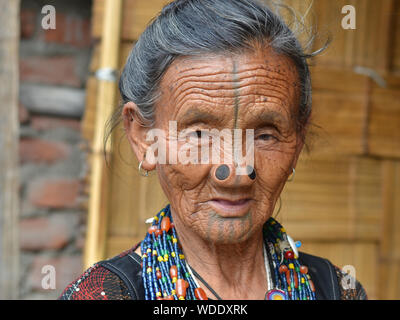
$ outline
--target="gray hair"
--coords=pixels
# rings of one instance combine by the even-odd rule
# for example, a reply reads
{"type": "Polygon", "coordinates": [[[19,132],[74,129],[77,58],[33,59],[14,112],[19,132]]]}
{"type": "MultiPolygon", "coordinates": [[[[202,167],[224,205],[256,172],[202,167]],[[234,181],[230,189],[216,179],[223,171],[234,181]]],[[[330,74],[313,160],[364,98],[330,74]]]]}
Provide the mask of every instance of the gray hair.
{"type": "MultiPolygon", "coordinates": [[[[294,62],[299,76],[301,93],[299,111],[297,117],[297,131],[302,132],[309,120],[311,113],[311,82],[307,59],[317,54],[322,50],[307,54],[295,35],[275,9],[275,13],[270,7],[256,0],[175,0],[164,7],[158,16],[154,18],[141,35],[130,53],[119,81],[119,88],[123,104],[132,101],[138,106],[140,117],[144,125],[152,126],[154,122],[154,106],[160,94],[159,87],[161,79],[168,68],[175,59],[182,56],[191,56],[229,52],[236,52],[251,47],[254,42],[268,43],[275,51],[288,57],[294,62]]],[[[110,121],[111,131],[116,125],[115,121],[121,118],[122,105],[114,114],[110,121]]],[[[309,40],[308,45],[313,42],[309,40]]]]}

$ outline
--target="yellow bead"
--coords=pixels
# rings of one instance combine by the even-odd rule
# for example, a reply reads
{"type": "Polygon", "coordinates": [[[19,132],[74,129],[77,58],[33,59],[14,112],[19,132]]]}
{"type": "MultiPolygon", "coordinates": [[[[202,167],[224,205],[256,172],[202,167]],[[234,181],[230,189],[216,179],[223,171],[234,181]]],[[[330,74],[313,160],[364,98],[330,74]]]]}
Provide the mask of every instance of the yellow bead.
{"type": "Polygon", "coordinates": [[[150,253],[152,251],[149,247],[147,250],[147,253],[150,253]]]}
{"type": "Polygon", "coordinates": [[[175,295],[176,293],[177,292],[173,289],[172,291],[171,289],[171,295],[175,295]]]}
{"type": "Polygon", "coordinates": [[[289,269],[294,269],[294,264],[292,263],[289,264],[289,269]]]}
{"type": "Polygon", "coordinates": [[[305,279],[303,278],[301,278],[301,283],[305,284],[303,283],[305,283],[305,279]]]}
{"type": "Polygon", "coordinates": [[[143,258],[147,258],[147,254],[143,254],[143,258]]]}
{"type": "Polygon", "coordinates": [[[177,243],[177,238],[174,238],[172,239],[173,243],[177,243]]]}
{"type": "Polygon", "coordinates": [[[157,251],[155,250],[153,250],[152,254],[155,255],[157,255],[157,251]]]}
{"type": "Polygon", "coordinates": [[[181,300],[185,300],[186,299],[182,296],[181,296],[177,299],[181,300]]]}
{"type": "Polygon", "coordinates": [[[183,254],[179,254],[179,258],[182,259],[184,259],[185,258],[183,254]]]}
{"type": "Polygon", "coordinates": [[[148,272],[146,273],[150,273],[152,270],[151,266],[150,268],[149,266],[146,271],[148,272]]]}
{"type": "Polygon", "coordinates": [[[161,292],[157,292],[156,295],[158,297],[160,297],[161,296],[161,292]]]}
{"type": "Polygon", "coordinates": [[[177,277],[173,277],[172,279],[172,283],[176,283],[177,281],[177,277]]]}
{"type": "Polygon", "coordinates": [[[161,262],[163,261],[163,257],[162,256],[158,256],[158,261],[161,262]]]}
{"type": "Polygon", "coordinates": [[[174,251],[172,251],[171,254],[172,257],[175,257],[176,255],[174,251]]]}
{"type": "Polygon", "coordinates": [[[161,212],[160,216],[165,216],[165,212],[163,212],[165,211],[161,212]]]}
{"type": "Polygon", "coordinates": [[[164,290],[164,295],[163,293],[164,297],[165,297],[169,296],[168,295],[164,290]]]}
{"type": "Polygon", "coordinates": [[[154,216],[154,220],[157,221],[159,220],[158,216],[154,216]]]}

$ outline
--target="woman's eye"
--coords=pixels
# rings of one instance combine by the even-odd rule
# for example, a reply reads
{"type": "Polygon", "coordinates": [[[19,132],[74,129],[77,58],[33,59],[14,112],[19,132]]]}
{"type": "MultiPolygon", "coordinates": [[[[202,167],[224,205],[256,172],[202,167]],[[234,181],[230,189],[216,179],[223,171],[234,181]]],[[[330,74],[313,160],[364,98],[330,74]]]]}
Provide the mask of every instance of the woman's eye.
{"type": "Polygon", "coordinates": [[[202,131],[200,130],[195,130],[197,131],[192,131],[190,134],[190,136],[196,138],[200,138],[198,139],[202,138],[202,131]]]}
{"type": "Polygon", "coordinates": [[[257,137],[257,138],[261,140],[267,141],[268,140],[274,139],[276,138],[272,135],[268,134],[262,134],[257,137]]]}

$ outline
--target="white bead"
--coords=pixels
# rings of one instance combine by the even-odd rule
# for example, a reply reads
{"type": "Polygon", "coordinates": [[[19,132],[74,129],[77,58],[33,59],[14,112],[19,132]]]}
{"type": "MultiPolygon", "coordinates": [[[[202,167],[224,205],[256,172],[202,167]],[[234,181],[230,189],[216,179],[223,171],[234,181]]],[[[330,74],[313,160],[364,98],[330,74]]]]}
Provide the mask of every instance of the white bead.
{"type": "Polygon", "coordinates": [[[101,295],[104,296],[105,294],[104,290],[103,292],[102,290],[101,295]]]}
{"type": "Polygon", "coordinates": [[[148,218],[145,222],[146,224],[150,224],[153,223],[154,219],[154,217],[150,218],[148,218]]]}
{"type": "Polygon", "coordinates": [[[288,241],[291,247],[293,252],[294,252],[296,259],[299,255],[298,250],[293,239],[288,235],[287,234],[288,241]]]}

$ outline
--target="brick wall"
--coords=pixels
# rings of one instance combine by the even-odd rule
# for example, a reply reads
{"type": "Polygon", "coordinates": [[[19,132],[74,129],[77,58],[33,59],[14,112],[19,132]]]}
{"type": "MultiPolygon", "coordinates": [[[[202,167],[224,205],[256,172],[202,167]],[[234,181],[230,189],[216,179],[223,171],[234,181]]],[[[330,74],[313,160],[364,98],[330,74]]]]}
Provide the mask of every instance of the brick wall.
{"type": "Polygon", "coordinates": [[[83,179],[86,174],[85,143],[81,136],[81,123],[85,102],[85,85],[93,43],[90,32],[91,0],[55,0],[51,1],[29,0],[21,0],[20,82],[20,102],[19,111],[20,131],[20,190],[21,202],[20,223],[21,271],[19,295],[21,299],[55,299],[68,283],[82,272],[82,251],[84,242],[86,211],[83,207],[83,179]],[[41,21],[45,15],[40,12],[45,4],[52,4],[56,10],[56,30],[43,30],[41,21]],[[42,280],[50,274],[43,267],[47,265],[53,266],[55,271],[55,288],[43,289],[42,280]]]}

